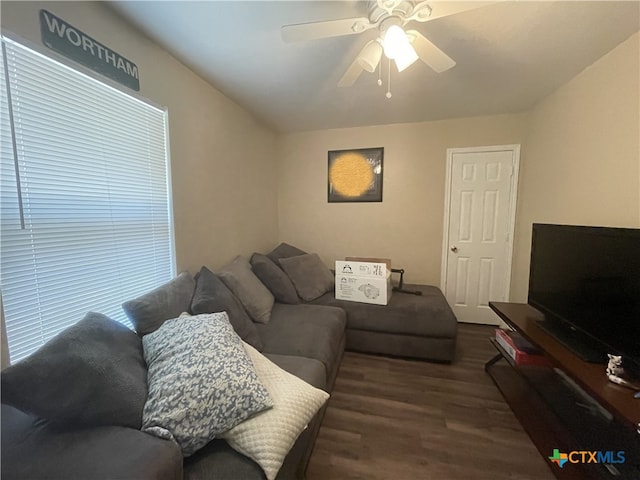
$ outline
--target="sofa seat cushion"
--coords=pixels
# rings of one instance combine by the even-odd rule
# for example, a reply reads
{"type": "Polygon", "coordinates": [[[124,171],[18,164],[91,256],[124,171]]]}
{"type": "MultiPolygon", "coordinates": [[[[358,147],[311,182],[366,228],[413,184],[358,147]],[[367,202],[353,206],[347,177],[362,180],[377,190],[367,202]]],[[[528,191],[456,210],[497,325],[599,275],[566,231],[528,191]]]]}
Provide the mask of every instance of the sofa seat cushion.
{"type": "Polygon", "coordinates": [[[261,467],[251,459],[233,450],[224,439],[215,439],[191,456],[184,459],[184,480],[201,480],[205,479],[226,480],[251,479],[264,480],[264,474],[261,467]]]}
{"type": "Polygon", "coordinates": [[[178,446],[173,442],[157,438],[135,429],[118,426],[107,426],[77,429],[64,429],[44,420],[3,404],[0,416],[2,423],[2,446],[1,479],[6,480],[39,479],[96,480],[104,479],[177,480],[182,478],[182,457],[178,446]]]}
{"type": "Polygon", "coordinates": [[[320,361],[315,359],[297,356],[276,354],[264,354],[267,358],[284,370],[294,375],[317,388],[327,391],[326,377],[324,364],[320,361]]]}
{"type": "Polygon", "coordinates": [[[315,359],[321,362],[325,368],[325,380],[335,364],[341,358],[339,353],[341,342],[345,335],[346,319],[345,311],[339,308],[305,304],[291,305],[276,303],[273,308],[269,324],[258,324],[257,328],[264,345],[264,353],[299,356],[315,359]]]}
{"type": "Polygon", "coordinates": [[[422,292],[421,296],[416,295],[394,292],[387,306],[340,300],[335,299],[334,292],[330,292],[311,302],[315,305],[321,305],[341,307],[346,310],[348,319],[348,329],[353,330],[369,331],[438,338],[455,338],[457,333],[457,320],[440,289],[434,286],[422,285],[405,285],[407,290],[418,290],[422,292]]]}

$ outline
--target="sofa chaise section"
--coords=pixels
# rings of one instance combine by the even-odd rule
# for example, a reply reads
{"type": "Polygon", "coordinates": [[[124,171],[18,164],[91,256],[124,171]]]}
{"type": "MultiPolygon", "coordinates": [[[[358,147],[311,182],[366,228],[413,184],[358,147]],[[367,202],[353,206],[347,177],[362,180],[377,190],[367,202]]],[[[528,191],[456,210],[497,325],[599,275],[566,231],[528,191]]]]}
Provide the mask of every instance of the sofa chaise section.
{"type": "Polygon", "coordinates": [[[421,296],[394,291],[387,305],[377,305],[336,299],[333,290],[312,301],[313,305],[323,305],[343,308],[347,313],[346,349],[370,353],[417,358],[440,362],[450,362],[454,360],[457,334],[457,320],[440,289],[434,286],[413,284],[405,287],[409,290],[420,291],[421,296]]]}

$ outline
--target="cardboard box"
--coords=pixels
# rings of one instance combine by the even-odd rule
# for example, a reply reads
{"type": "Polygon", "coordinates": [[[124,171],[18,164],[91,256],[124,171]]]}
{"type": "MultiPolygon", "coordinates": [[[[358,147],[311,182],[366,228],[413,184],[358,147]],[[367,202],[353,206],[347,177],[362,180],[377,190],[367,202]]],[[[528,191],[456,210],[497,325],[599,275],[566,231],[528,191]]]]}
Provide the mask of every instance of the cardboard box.
{"type": "Polygon", "coordinates": [[[496,329],[495,334],[496,341],[503,349],[514,361],[518,365],[532,365],[550,367],[552,363],[542,353],[532,353],[537,350],[532,345],[529,349],[526,345],[531,345],[515,332],[508,332],[501,329],[496,329]]]}
{"type": "Polygon", "coordinates": [[[391,273],[386,263],[382,262],[336,261],[335,268],[336,275],[335,282],[335,298],[338,299],[358,302],[382,305],[387,305],[392,293],[391,278],[391,273]]]}

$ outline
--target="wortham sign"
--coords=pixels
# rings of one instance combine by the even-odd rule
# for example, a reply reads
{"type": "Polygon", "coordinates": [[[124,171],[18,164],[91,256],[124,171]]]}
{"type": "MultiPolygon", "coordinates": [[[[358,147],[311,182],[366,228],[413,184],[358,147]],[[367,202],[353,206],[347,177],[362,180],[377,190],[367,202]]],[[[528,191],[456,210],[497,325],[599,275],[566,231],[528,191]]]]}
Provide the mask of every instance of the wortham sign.
{"type": "Polygon", "coordinates": [[[137,65],[115,52],[43,8],[39,13],[42,41],[48,47],[88,67],[97,72],[139,92],[139,73],[137,65]]]}

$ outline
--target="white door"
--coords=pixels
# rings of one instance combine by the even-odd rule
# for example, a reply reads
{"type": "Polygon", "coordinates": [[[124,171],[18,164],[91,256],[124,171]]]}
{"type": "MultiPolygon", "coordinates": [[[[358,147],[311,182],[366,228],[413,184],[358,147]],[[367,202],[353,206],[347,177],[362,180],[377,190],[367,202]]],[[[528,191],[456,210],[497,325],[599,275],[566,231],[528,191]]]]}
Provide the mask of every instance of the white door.
{"type": "Polygon", "coordinates": [[[508,301],[509,291],[519,156],[519,145],[447,149],[447,174],[443,252],[442,289],[459,321],[473,323],[500,324],[499,318],[488,306],[489,301],[508,301]]]}

